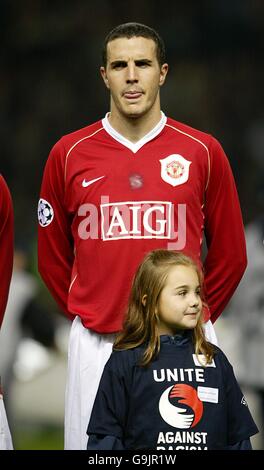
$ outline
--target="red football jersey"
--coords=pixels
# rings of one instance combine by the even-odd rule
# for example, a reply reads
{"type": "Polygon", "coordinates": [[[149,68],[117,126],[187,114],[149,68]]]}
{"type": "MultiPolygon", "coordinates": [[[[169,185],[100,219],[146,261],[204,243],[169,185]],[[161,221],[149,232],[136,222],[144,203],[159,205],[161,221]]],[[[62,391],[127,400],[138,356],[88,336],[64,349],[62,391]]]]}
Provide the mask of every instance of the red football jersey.
{"type": "Polygon", "coordinates": [[[204,266],[208,305],[210,310],[206,315],[214,321],[224,308],[236,287],[245,269],[246,261],[244,230],[237,193],[230,165],[219,143],[211,136],[168,118],[163,115],[156,127],[137,143],[133,144],[115,131],[110,125],[107,116],[103,120],[63,137],[52,149],[44,172],[38,212],[39,218],[39,270],[50,291],[68,316],[79,315],[85,327],[101,333],[108,333],[120,330],[135,270],[145,254],[153,249],[162,248],[180,250],[200,261],[202,238],[205,231],[208,251],[204,266]]]}
{"type": "Polygon", "coordinates": [[[14,241],[13,226],[13,208],[10,193],[2,176],[0,174],[0,328],[2,323],[6,306],[13,266],[13,245],[14,241]]]}

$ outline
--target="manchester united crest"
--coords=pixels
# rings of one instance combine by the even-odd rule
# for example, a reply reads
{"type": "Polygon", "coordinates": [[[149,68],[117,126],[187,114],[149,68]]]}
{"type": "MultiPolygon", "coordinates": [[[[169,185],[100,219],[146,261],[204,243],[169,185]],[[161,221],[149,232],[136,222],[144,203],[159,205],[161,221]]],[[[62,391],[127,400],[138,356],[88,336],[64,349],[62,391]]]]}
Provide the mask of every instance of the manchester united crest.
{"type": "Polygon", "coordinates": [[[170,184],[175,187],[184,183],[188,180],[189,176],[189,169],[191,162],[187,160],[179,154],[173,154],[161,160],[160,159],[161,167],[161,176],[164,181],[170,184]]]}

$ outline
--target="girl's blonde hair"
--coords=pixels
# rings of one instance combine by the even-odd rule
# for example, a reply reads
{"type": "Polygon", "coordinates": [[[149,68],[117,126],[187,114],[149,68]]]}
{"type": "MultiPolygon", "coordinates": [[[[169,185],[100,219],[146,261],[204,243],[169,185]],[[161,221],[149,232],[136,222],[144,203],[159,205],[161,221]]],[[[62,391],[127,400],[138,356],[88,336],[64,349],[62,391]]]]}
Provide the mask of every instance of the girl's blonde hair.
{"type": "MultiPolygon", "coordinates": [[[[193,268],[197,273],[201,288],[201,296],[204,305],[203,292],[203,274],[194,261],[183,253],[161,249],[150,252],[139,266],[135,275],[132,286],[127,312],[122,330],[118,335],[114,343],[114,350],[121,350],[134,348],[144,344],[146,345],[142,360],[141,365],[145,366],[149,364],[159,352],[160,348],[160,339],[158,329],[158,318],[156,314],[157,307],[160,294],[165,285],[170,269],[175,266],[185,266],[193,268]],[[145,300],[143,305],[143,296],[145,300]]],[[[206,341],[202,325],[203,319],[201,315],[193,332],[193,337],[195,352],[197,354],[203,354],[207,363],[211,363],[214,353],[214,349],[212,344],[206,341]]]]}

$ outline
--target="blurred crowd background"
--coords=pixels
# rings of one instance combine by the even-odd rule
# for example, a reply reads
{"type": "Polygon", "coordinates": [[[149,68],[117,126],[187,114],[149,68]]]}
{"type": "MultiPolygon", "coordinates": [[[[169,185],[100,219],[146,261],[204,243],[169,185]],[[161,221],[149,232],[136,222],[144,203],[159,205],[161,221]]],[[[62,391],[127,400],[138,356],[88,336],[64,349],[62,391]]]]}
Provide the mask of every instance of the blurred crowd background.
{"type": "MultiPolygon", "coordinates": [[[[250,269],[243,288],[238,292],[217,324],[220,344],[233,361],[239,379],[252,403],[254,417],[262,427],[264,408],[264,369],[258,369],[264,360],[264,351],[261,347],[252,352],[251,346],[257,342],[264,345],[264,218],[264,63],[263,59],[264,25],[264,0],[208,0],[192,1],[144,0],[132,2],[105,0],[90,1],[86,0],[23,0],[0,0],[0,44],[1,58],[0,81],[0,140],[1,144],[0,169],[12,191],[15,213],[16,245],[16,262],[8,308],[0,340],[6,344],[0,350],[0,374],[5,369],[3,384],[15,447],[19,449],[63,448],[63,410],[67,341],[69,326],[39,279],[36,267],[36,210],[43,169],[51,147],[62,135],[83,127],[103,117],[108,110],[109,98],[99,74],[102,41],[109,30],[118,24],[129,21],[136,21],[148,24],[158,30],[165,41],[170,69],[167,81],[161,92],[162,108],[165,114],[215,136],[222,144],[229,158],[237,184],[250,250],[250,269]],[[246,298],[241,304],[242,292],[246,298]]],[[[255,448],[264,449],[263,433],[255,440],[255,448]]]]}

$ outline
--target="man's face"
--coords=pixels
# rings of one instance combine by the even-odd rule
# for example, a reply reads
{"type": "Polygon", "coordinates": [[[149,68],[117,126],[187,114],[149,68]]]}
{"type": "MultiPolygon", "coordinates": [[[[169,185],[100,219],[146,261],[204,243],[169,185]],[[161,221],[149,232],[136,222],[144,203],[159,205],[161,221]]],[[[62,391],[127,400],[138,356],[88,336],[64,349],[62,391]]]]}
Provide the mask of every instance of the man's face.
{"type": "Polygon", "coordinates": [[[129,118],[136,118],[142,116],[152,109],[159,110],[160,105],[159,98],[159,87],[164,83],[168,68],[168,64],[159,65],[156,53],[156,45],[153,40],[141,37],[134,37],[130,38],[119,38],[109,42],[107,46],[107,68],[101,67],[101,73],[105,83],[111,94],[111,114],[129,118]]]}

